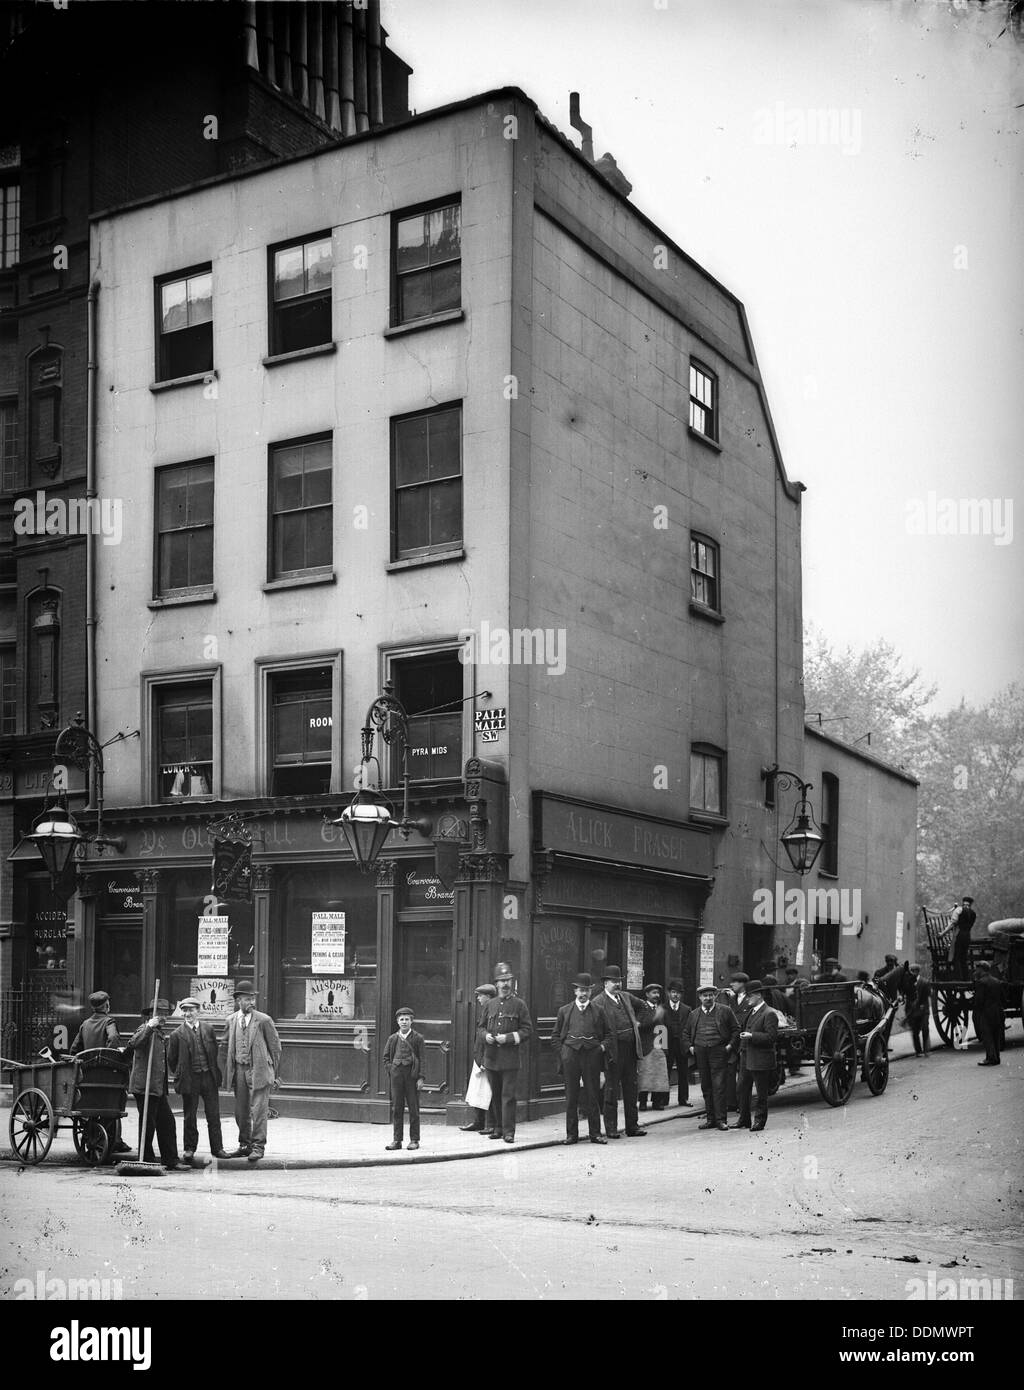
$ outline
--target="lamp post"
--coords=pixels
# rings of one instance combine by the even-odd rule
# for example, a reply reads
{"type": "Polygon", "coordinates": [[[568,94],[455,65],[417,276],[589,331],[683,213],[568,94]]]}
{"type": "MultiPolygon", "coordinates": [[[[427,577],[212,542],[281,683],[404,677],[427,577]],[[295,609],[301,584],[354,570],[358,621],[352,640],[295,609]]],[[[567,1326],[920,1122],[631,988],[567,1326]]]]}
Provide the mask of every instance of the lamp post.
{"type": "Polygon", "coordinates": [[[824,843],[824,836],[814,820],[807,794],[813,788],[813,783],[806,782],[794,773],[782,769],[777,764],[761,771],[766,784],[766,802],[774,804],[776,789],[799,788],[800,794],[792,819],[780,837],[794,871],[802,878],[812,870],[824,843]]]}
{"type": "Polygon", "coordinates": [[[383,692],[370,705],[361,734],[360,788],[339,818],[330,823],[340,826],[359,868],[366,873],[372,869],[392,829],[396,829],[405,840],[414,829],[428,837],[434,827],[428,818],[411,819],[409,813],[409,780],[408,761],[409,733],[407,712],[394,692],[393,682],[387,681],[383,692]],[[400,751],[403,792],[403,812],[400,820],[396,819],[391,804],[380,790],[380,763],[373,753],[374,736],[378,733],[388,746],[396,745],[400,751]],[[367,769],[371,762],[377,763],[377,787],[367,786],[367,769]]]}

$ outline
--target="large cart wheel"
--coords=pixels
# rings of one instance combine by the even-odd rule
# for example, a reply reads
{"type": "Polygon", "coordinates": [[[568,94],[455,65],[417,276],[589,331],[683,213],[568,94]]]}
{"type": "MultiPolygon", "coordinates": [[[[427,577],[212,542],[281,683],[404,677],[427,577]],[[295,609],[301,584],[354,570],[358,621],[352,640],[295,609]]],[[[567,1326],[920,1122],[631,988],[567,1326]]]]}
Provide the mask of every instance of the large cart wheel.
{"type": "Polygon", "coordinates": [[[837,1010],[830,1010],[820,1022],[815,1041],[815,1074],[819,1090],[823,1098],[833,1107],[845,1105],[852,1091],[857,1072],[857,1049],[854,1031],[847,1018],[837,1010]]]}
{"type": "Polygon", "coordinates": [[[110,1134],[104,1125],[97,1119],[84,1119],[76,1117],[73,1122],[73,1140],[79,1156],[90,1166],[98,1166],[105,1162],[109,1154],[111,1146],[110,1134]]]}
{"type": "Polygon", "coordinates": [[[970,1021],[970,1003],[974,993],[970,989],[935,986],[932,990],[932,1013],[938,1034],[945,1046],[965,1045],[970,1021]]]}
{"type": "Polygon", "coordinates": [[[24,1163],[37,1164],[45,1158],[50,1149],[57,1126],[56,1118],[49,1099],[43,1091],[33,1088],[19,1094],[13,1104],[9,1124],[9,1134],[12,1148],[20,1161],[24,1163]]]}
{"type": "Polygon", "coordinates": [[[776,1068],[770,1074],[768,1094],[773,1097],[785,1081],[787,1075],[785,1062],[778,1059],[776,1068]]]}
{"type": "Polygon", "coordinates": [[[889,1075],[888,1051],[885,1033],[876,1031],[869,1036],[865,1048],[864,1079],[872,1095],[879,1095],[885,1090],[889,1075]]]}

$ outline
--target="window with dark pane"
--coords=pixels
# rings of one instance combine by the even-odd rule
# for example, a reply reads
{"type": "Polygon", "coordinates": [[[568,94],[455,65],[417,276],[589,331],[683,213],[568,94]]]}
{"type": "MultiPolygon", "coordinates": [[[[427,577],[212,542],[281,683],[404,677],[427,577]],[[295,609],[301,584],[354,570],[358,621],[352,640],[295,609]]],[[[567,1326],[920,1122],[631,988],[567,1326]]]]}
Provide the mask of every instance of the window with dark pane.
{"type": "Polygon", "coordinates": [[[19,672],[15,645],[0,646],[0,735],[11,735],[17,732],[17,703],[19,672]]]}
{"type": "Polygon", "coordinates": [[[723,814],[724,799],[723,794],[723,778],[724,758],[721,752],[704,748],[692,748],[690,759],[690,809],[713,814],[723,814]]]}
{"type": "Polygon", "coordinates": [[[29,450],[33,469],[49,477],[55,476],[61,465],[63,365],[63,350],[50,347],[34,353],[29,358],[29,450]]]}
{"type": "Polygon", "coordinates": [[[392,511],[392,558],[397,559],[456,548],[462,543],[462,471],[461,448],[462,418],[461,406],[454,406],[394,421],[392,432],[392,468],[393,488],[392,511]]]}
{"type": "Polygon", "coordinates": [[[159,687],[155,695],[156,763],[157,794],[160,801],[182,800],[210,795],[213,787],[213,695],[210,681],[159,687]]]}
{"type": "Polygon", "coordinates": [[[691,363],[689,371],[689,423],[691,427],[712,440],[717,441],[718,431],[718,404],[717,399],[718,383],[714,374],[698,365],[691,363]]]}
{"type": "MultiPolygon", "coordinates": [[[[464,667],[456,650],[407,658],[394,662],[391,669],[398,697],[408,713],[410,742],[408,757],[410,779],[427,780],[460,776],[462,769],[462,724],[464,667]]],[[[391,783],[396,786],[400,780],[401,770],[400,757],[396,755],[392,768],[391,783]]]]}
{"type": "Polygon", "coordinates": [[[327,794],[330,790],[333,725],[332,702],[332,667],[324,666],[276,673],[271,678],[270,693],[271,795],[327,794]]]}
{"type": "Polygon", "coordinates": [[[157,379],[163,381],[213,371],[212,270],[206,268],[182,277],[159,282],[157,289],[158,309],[158,350],[157,379]]]}
{"type": "Polygon", "coordinates": [[[10,268],[18,262],[20,251],[20,185],[16,182],[8,182],[0,185],[0,268],[10,268]]]}
{"type": "Polygon", "coordinates": [[[271,578],[279,578],[311,571],[331,569],[333,557],[332,465],[332,440],[327,438],[275,446],[271,454],[271,578]]]}
{"type": "Polygon", "coordinates": [[[718,546],[707,538],[691,535],[690,543],[691,565],[691,597],[693,601],[715,611],[719,611],[719,584],[718,580],[719,564],[718,546]]]}
{"type": "Polygon", "coordinates": [[[819,871],[833,875],[838,875],[839,803],[839,780],[834,774],[823,773],[822,780],[821,819],[821,829],[824,840],[819,863],[819,871]]]}
{"type": "Polygon", "coordinates": [[[18,408],[16,398],[0,402],[0,487],[4,491],[13,491],[19,485],[18,448],[18,408]]]}
{"type": "Polygon", "coordinates": [[[332,239],[327,235],[271,251],[272,283],[271,354],[279,354],[330,343],[332,339],[332,239]]]}
{"type": "Polygon", "coordinates": [[[157,475],[157,564],[156,595],[165,596],[211,587],[213,582],[214,500],[214,468],[212,460],[161,469],[157,475]]]}
{"type": "Polygon", "coordinates": [[[461,307],[461,207],[458,202],[449,205],[398,217],[394,221],[393,244],[395,291],[394,322],[400,324],[461,307]]]}

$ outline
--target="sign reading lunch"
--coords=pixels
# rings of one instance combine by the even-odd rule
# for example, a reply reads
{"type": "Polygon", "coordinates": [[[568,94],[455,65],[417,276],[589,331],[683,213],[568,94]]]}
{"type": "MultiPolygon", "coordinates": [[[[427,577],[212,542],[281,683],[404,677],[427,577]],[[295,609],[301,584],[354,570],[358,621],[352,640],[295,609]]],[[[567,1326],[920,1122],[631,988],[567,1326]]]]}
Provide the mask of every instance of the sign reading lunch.
{"type": "Polygon", "coordinates": [[[534,803],[535,844],[539,848],[579,856],[636,865],[663,871],[702,876],[711,874],[712,860],[710,835],[700,829],[677,822],[619,811],[545,793],[536,793],[534,803]]]}

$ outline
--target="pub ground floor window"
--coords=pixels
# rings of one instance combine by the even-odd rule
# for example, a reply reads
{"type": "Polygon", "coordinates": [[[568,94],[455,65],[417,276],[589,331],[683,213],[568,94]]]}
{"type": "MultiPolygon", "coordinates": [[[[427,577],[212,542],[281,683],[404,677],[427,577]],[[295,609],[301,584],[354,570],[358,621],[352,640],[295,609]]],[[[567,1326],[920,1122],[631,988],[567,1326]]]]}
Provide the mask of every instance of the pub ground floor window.
{"type": "Polygon", "coordinates": [[[142,918],[131,922],[100,920],[97,925],[95,969],[94,976],[96,988],[104,990],[110,995],[112,1014],[138,1017],[142,1008],[142,918]]]}
{"type": "MultiPolygon", "coordinates": [[[[171,874],[158,920],[157,945],[157,976],[161,981],[161,994],[174,1004],[193,993],[193,982],[202,980],[201,993],[212,1007],[222,1002],[228,991],[228,981],[254,977],[253,904],[234,901],[226,905],[228,921],[222,968],[212,971],[199,971],[199,928],[210,893],[210,869],[171,874]]],[[[229,1004],[226,1012],[232,1012],[233,1004],[229,1004]]]]}
{"type": "Polygon", "coordinates": [[[377,900],[374,880],[351,869],[300,867],[284,873],[278,895],[279,930],[278,1007],[280,1019],[361,1020],[376,1022],[378,995],[376,908],[377,900]]]}
{"type": "MultiPolygon", "coordinates": [[[[406,914],[401,914],[397,928],[395,998],[395,1007],[409,1006],[416,1020],[450,1024],[452,1017],[452,923],[450,919],[408,920],[406,914]]],[[[392,1031],[390,1021],[384,1020],[388,1032],[392,1031]]]]}

